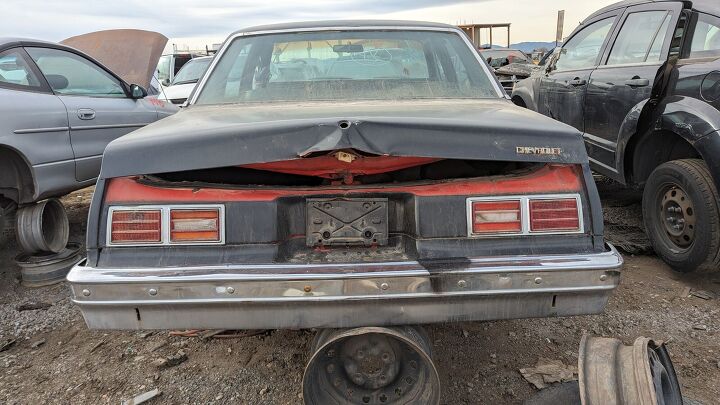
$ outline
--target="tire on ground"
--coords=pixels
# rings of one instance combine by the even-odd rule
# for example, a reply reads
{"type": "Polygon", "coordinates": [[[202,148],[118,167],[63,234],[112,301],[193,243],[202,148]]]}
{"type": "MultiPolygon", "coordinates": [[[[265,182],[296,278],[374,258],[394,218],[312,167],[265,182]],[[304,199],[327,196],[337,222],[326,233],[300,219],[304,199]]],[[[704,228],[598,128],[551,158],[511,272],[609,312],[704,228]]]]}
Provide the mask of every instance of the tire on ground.
{"type": "Polygon", "coordinates": [[[581,398],[579,388],[579,383],[576,381],[572,381],[552,385],[537,392],[523,402],[523,405],[581,405],[581,398]]]}
{"type": "Polygon", "coordinates": [[[646,182],[642,202],[644,223],[654,249],[659,256],[674,269],[681,272],[710,271],[720,268],[720,209],[718,193],[707,165],[701,159],[683,159],[664,163],[655,169],[646,182]],[[682,247],[673,242],[665,229],[666,214],[658,203],[662,197],[663,191],[674,185],[682,189],[691,200],[694,209],[688,215],[695,217],[694,238],[689,246],[682,247]]]}

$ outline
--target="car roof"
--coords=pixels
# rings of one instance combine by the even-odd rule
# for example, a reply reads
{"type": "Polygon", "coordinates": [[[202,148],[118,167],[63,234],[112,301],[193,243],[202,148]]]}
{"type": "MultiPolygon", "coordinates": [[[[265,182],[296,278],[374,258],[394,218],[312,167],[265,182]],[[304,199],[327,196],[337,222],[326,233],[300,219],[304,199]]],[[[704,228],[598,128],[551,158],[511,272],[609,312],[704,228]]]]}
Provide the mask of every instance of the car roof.
{"type": "Polygon", "coordinates": [[[588,17],[586,21],[604,13],[621,8],[652,3],[673,2],[677,3],[681,2],[688,3],[692,3],[692,9],[703,12],[715,15],[720,15],[720,8],[718,0],[694,0],[690,1],[674,0],[626,0],[609,5],[595,12],[588,17]]]}
{"type": "Polygon", "coordinates": [[[0,51],[12,47],[22,45],[50,45],[71,49],[71,48],[53,42],[34,39],[29,38],[13,37],[0,37],[0,51]]]}
{"type": "Polygon", "coordinates": [[[233,32],[231,36],[239,34],[267,31],[300,31],[308,29],[336,28],[341,27],[353,28],[376,27],[394,27],[401,28],[405,27],[438,29],[436,28],[460,30],[457,26],[447,24],[417,21],[389,20],[328,20],[326,21],[319,21],[297,22],[263,25],[249,27],[233,32]]]}
{"type": "Polygon", "coordinates": [[[82,56],[100,66],[107,72],[120,81],[125,82],[122,78],[108,68],[93,57],[73,47],[54,42],[40,40],[27,38],[7,37],[0,37],[0,52],[4,51],[7,49],[18,47],[20,46],[27,47],[37,46],[62,50],[74,53],[82,56]]]}

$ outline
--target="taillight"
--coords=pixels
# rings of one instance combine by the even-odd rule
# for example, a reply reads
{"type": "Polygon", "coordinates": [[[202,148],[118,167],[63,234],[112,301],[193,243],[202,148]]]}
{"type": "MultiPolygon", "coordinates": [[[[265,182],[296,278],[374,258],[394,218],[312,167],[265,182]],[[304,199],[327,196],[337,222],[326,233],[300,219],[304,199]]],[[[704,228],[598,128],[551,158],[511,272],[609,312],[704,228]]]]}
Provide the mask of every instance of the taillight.
{"type": "Polygon", "coordinates": [[[137,246],[182,244],[193,245],[224,244],[224,205],[174,205],[170,206],[156,205],[145,205],[136,207],[128,206],[112,206],[109,210],[109,220],[107,238],[107,245],[137,246]]]}
{"type": "Polygon", "coordinates": [[[518,235],[527,235],[547,233],[583,233],[582,208],[579,194],[564,194],[562,195],[539,195],[496,197],[474,197],[468,199],[468,222],[469,236],[518,235]]]}
{"type": "Polygon", "coordinates": [[[472,203],[472,225],[473,233],[478,234],[501,233],[520,233],[522,230],[522,223],[521,200],[501,201],[481,201],[472,203]]]}
{"type": "Polygon", "coordinates": [[[580,219],[577,199],[573,198],[565,198],[563,199],[531,199],[529,204],[530,214],[530,232],[536,232],[575,231],[580,231],[580,219]]]}
{"type": "Polygon", "coordinates": [[[171,209],[170,214],[170,242],[176,242],[211,241],[220,242],[220,214],[219,209],[203,210],[171,209]]]}
{"type": "Polygon", "coordinates": [[[124,211],[113,211],[111,219],[110,238],[112,243],[160,243],[162,239],[162,224],[161,220],[162,214],[161,210],[140,210],[124,211]]]}

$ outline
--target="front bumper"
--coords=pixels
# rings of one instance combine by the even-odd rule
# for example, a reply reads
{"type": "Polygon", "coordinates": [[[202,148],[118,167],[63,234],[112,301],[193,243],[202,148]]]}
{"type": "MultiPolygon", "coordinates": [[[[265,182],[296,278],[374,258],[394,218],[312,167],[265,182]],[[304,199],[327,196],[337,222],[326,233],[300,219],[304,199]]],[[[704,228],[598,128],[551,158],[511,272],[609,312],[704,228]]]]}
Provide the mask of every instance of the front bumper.
{"type": "Polygon", "coordinates": [[[613,289],[618,286],[623,259],[610,245],[608,251],[596,254],[490,257],[428,262],[409,261],[380,263],[235,265],[204,267],[123,269],[90,268],[81,264],[74,267],[67,277],[74,295],[73,300],[80,308],[89,327],[96,329],[241,329],[328,328],[414,324],[441,322],[577,315],[598,313],[603,310],[613,289]]]}

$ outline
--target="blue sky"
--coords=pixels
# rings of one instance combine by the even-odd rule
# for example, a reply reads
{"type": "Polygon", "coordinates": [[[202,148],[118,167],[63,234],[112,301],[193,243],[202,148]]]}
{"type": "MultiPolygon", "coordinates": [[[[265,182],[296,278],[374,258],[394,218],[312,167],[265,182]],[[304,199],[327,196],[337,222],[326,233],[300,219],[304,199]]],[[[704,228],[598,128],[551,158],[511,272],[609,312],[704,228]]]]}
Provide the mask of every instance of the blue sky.
{"type": "MultiPolygon", "coordinates": [[[[171,38],[171,42],[192,44],[221,42],[230,32],[242,27],[278,22],[332,19],[374,18],[383,19],[409,19],[450,23],[512,23],[511,42],[532,41],[549,41],[554,39],[556,14],[559,9],[566,9],[565,34],[570,33],[582,19],[597,9],[614,2],[614,0],[354,0],[277,0],[259,1],[237,0],[129,0],[116,2],[84,0],[44,1],[36,0],[3,0],[3,22],[0,26],[0,36],[21,36],[56,41],[72,36],[102,29],[133,28],[157,31],[171,38]]],[[[505,33],[497,32],[499,38],[504,38],[505,33]]]]}

